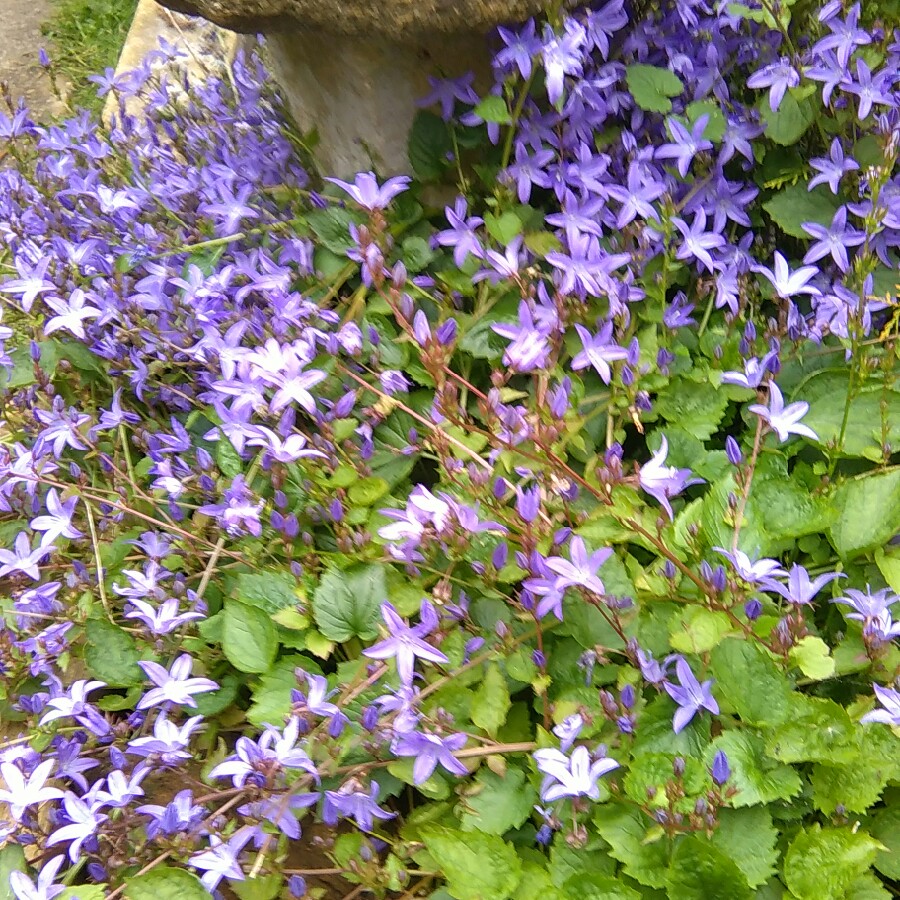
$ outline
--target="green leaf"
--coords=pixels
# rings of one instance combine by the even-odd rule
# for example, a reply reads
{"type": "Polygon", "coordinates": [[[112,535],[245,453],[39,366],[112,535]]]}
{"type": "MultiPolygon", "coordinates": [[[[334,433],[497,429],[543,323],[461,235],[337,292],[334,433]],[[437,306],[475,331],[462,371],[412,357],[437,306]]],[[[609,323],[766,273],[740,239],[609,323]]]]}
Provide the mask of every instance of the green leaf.
{"type": "Polygon", "coordinates": [[[762,120],[766,126],[766,136],[776,143],[785,146],[794,144],[803,136],[814,120],[816,115],[815,105],[808,97],[799,102],[789,91],[784,97],[777,111],[772,111],[767,96],[761,99],[758,106],[762,120]]]}
{"type": "Polygon", "coordinates": [[[227,478],[232,479],[243,472],[243,461],[230,441],[223,437],[216,442],[215,453],[216,462],[219,469],[227,478]]]}
{"type": "Polygon", "coordinates": [[[764,741],[759,735],[750,730],[735,730],[726,732],[715,739],[707,751],[705,760],[707,767],[711,767],[714,755],[720,750],[726,752],[732,773],[727,786],[737,788],[737,792],[729,803],[736,808],[750,807],[779,800],[789,800],[801,791],[802,783],[798,773],[789,766],[775,762],[766,755],[764,741]]]}
{"type": "Polygon", "coordinates": [[[0,851],[0,900],[17,900],[9,884],[10,878],[13,872],[26,872],[27,866],[23,848],[17,844],[7,843],[0,851]]]}
{"type": "Polygon", "coordinates": [[[826,643],[819,637],[808,635],[800,640],[790,651],[789,655],[791,660],[808,678],[818,681],[832,677],[835,672],[835,662],[826,643]]]}
{"type": "Polygon", "coordinates": [[[247,720],[258,727],[268,724],[280,724],[291,711],[291,691],[299,686],[294,670],[299,667],[314,674],[321,674],[321,670],[315,662],[308,657],[296,654],[279,659],[273,668],[262,675],[252,694],[253,701],[247,713],[247,720]]]}
{"type": "Polygon", "coordinates": [[[229,888],[242,900],[273,900],[280,896],[284,880],[284,876],[278,873],[274,873],[264,876],[258,876],[241,881],[229,881],[229,888]]]}
{"type": "Polygon", "coordinates": [[[272,616],[281,610],[295,607],[298,603],[297,580],[290,572],[275,570],[256,573],[243,573],[237,576],[233,596],[242,603],[259,608],[272,616]]]}
{"type": "Polygon", "coordinates": [[[893,895],[885,888],[875,874],[871,872],[867,872],[853,880],[848,889],[847,900],[891,900],[893,895]]]}
{"type": "Polygon", "coordinates": [[[802,223],[809,222],[829,226],[840,204],[840,200],[820,185],[812,191],[808,191],[805,181],[785,188],[777,193],[769,200],[763,204],[763,208],[786,234],[807,240],[812,238],[802,227],[802,223]]]}
{"type": "MultiPolygon", "coordinates": [[[[111,893],[107,890],[106,885],[80,885],[68,888],[58,895],[56,900],[104,900],[111,893]]],[[[208,898],[208,894],[204,895],[208,898]]],[[[126,900],[128,896],[126,893],[126,900]]]]}
{"type": "MultiPolygon", "coordinates": [[[[900,440],[900,392],[894,389],[884,390],[883,381],[871,375],[861,387],[855,389],[849,407],[841,454],[847,456],[881,459],[882,418],[886,427],[886,440],[896,446],[900,440]]],[[[797,394],[797,398],[809,403],[811,407],[803,420],[817,435],[821,446],[837,444],[841,430],[850,389],[850,374],[847,370],[829,371],[810,376],[797,394]]]]}
{"type": "MultiPolygon", "coordinates": [[[[673,766],[676,754],[658,753],[636,753],[633,757],[624,780],[625,794],[638,804],[646,804],[652,792],[654,798],[650,806],[666,806],[665,786],[673,777],[673,766]]],[[[701,792],[707,781],[707,775],[699,761],[691,757],[685,757],[684,781],[687,794],[692,795],[701,792]]]]}
{"type": "Polygon", "coordinates": [[[857,757],[855,726],[846,711],[839,705],[831,700],[794,695],[791,699],[788,719],[770,731],[765,750],[775,758],[788,763],[815,761],[833,764],[853,762],[857,757]]]}
{"type": "Polygon", "coordinates": [[[84,652],[84,662],[91,674],[111,686],[131,686],[144,682],[144,674],[137,664],[141,656],[130,634],[106,620],[92,619],[86,623],[85,634],[87,642],[84,652]]]}
{"type": "Polygon", "coordinates": [[[473,723],[488,732],[493,737],[506,720],[511,703],[506,679],[496,662],[491,662],[487,668],[485,676],[472,701],[471,716],[473,723]]]}
{"type": "Polygon", "coordinates": [[[313,597],[313,612],[316,624],[323,635],[331,641],[342,643],[356,637],[365,640],[370,640],[377,636],[380,606],[388,597],[384,566],[375,564],[366,566],[358,566],[345,571],[330,567],[322,576],[313,597]]]}
{"type": "Polygon", "coordinates": [[[269,615],[260,609],[229,598],[224,607],[222,648],[226,657],[232,665],[240,671],[250,673],[262,673],[270,669],[275,659],[278,646],[277,633],[269,615]]]}
{"type": "Polygon", "coordinates": [[[785,677],[764,650],[755,644],[742,640],[731,639],[724,641],[711,651],[711,673],[714,679],[713,695],[732,709],[746,722],[756,725],[776,724],[785,720],[789,714],[790,689],[785,677]]]}
{"type": "Polygon", "coordinates": [[[414,274],[422,271],[434,259],[434,253],[425,239],[416,235],[406,237],[402,242],[401,247],[402,258],[409,272],[414,274]]]}
{"type": "Polygon", "coordinates": [[[679,96],[684,91],[684,86],[680,79],[668,69],[642,64],[634,64],[626,67],[626,79],[629,90],[640,108],[649,111],[666,113],[672,109],[671,97],[679,96]]]}
{"type": "Polygon", "coordinates": [[[881,843],[884,849],[879,850],[874,862],[874,867],[884,876],[894,881],[900,881],[900,806],[894,804],[879,811],[871,822],[871,836],[881,843]]]}
{"type": "Polygon", "coordinates": [[[666,392],[658,397],[655,404],[655,412],[667,421],[679,426],[692,435],[702,441],[708,440],[718,429],[730,401],[726,392],[708,381],[697,382],[684,378],[673,378],[666,392]]]}
{"type": "Polygon", "coordinates": [[[447,124],[435,113],[428,111],[420,111],[415,117],[409,133],[408,144],[408,155],[415,175],[425,181],[431,181],[439,178],[448,165],[447,155],[452,151],[452,138],[447,124]]]}
{"type": "Polygon", "coordinates": [[[501,244],[506,245],[522,232],[523,224],[520,218],[510,210],[498,215],[489,212],[484,215],[486,229],[491,236],[501,244]]]}
{"type": "Polygon", "coordinates": [[[767,809],[757,807],[745,809],[722,809],[719,814],[719,824],[711,838],[712,843],[735,863],[743,874],[751,888],[756,888],[765,882],[773,875],[780,854],[776,846],[778,832],[767,809]]]}
{"type": "Polygon", "coordinates": [[[887,554],[882,547],[875,551],[874,558],[879,570],[890,588],[896,593],[900,593],[900,556],[895,552],[887,554]]]}
{"type": "Polygon", "coordinates": [[[333,205],[321,210],[317,209],[307,214],[307,220],[310,227],[318,239],[320,244],[333,253],[342,256],[354,245],[350,232],[350,224],[360,224],[360,216],[349,208],[333,205]]]}
{"type": "Polygon", "coordinates": [[[688,606],[681,615],[673,617],[669,624],[670,630],[670,645],[677,651],[690,654],[699,654],[707,652],[720,643],[724,636],[732,630],[731,622],[725,613],[711,610],[698,606],[688,606]]]}
{"type": "MultiPolygon", "coordinates": [[[[549,872],[541,865],[531,860],[523,860],[522,875],[520,883],[516,890],[516,900],[571,900],[570,896],[552,882],[549,872]]],[[[444,900],[436,894],[432,894],[429,900],[444,900]]]]}
{"type": "Polygon", "coordinates": [[[801,830],[789,847],[785,855],[783,870],[784,881],[792,895],[800,900],[845,900],[847,890],[856,877],[863,874],[874,861],[880,848],[880,844],[864,831],[855,831],[849,828],[823,828],[818,824],[810,828],[801,830]]]}
{"type": "Polygon", "coordinates": [[[512,119],[505,100],[501,97],[494,95],[489,95],[483,99],[474,107],[473,112],[484,121],[499,124],[510,124],[512,119]]]}
{"type": "Polygon", "coordinates": [[[890,778],[896,774],[896,764],[888,760],[884,760],[880,763],[873,760],[860,760],[845,765],[831,766],[824,764],[818,764],[814,766],[810,779],[813,795],[813,802],[817,809],[829,814],[834,813],[839,806],[849,812],[865,812],[879,800],[890,778]]]}
{"type": "Polygon", "coordinates": [[[348,497],[353,506],[369,507],[388,493],[390,486],[386,480],[382,478],[371,476],[357,480],[348,490],[348,497]]]}
{"type": "Polygon", "coordinates": [[[727,122],[718,102],[711,100],[692,101],[686,108],[684,120],[691,130],[701,116],[705,115],[709,117],[708,121],[703,133],[703,137],[710,141],[717,142],[721,141],[726,131],[727,122]]]}
{"type": "Polygon", "coordinates": [[[622,883],[620,879],[614,877],[597,874],[585,873],[580,873],[565,882],[564,893],[566,900],[641,900],[642,895],[632,888],[622,883]]]}
{"type": "Polygon", "coordinates": [[[610,846],[610,856],[622,863],[624,873],[639,883],[648,887],[661,888],[666,882],[669,853],[668,842],[664,840],[647,841],[650,822],[637,809],[616,804],[605,804],[596,810],[593,821],[598,833],[610,846]]]}
{"type": "Polygon", "coordinates": [[[732,859],[716,847],[707,839],[697,836],[689,836],[678,841],[666,879],[666,885],[670,900],[749,900],[753,895],[741,871],[732,859]]]}
{"type": "Polygon", "coordinates": [[[126,900],[208,900],[209,895],[199,878],[184,869],[161,866],[153,869],[145,874],[127,879],[125,893],[126,900]]]}
{"type": "Polygon", "coordinates": [[[421,830],[420,836],[431,856],[438,862],[447,882],[448,889],[456,900],[504,900],[513,897],[521,876],[522,866],[514,848],[499,837],[478,832],[463,832],[440,826],[430,825],[421,830]]]}
{"type": "Polygon", "coordinates": [[[832,499],[839,516],[830,531],[831,542],[841,557],[846,559],[881,547],[900,531],[900,468],[889,471],[852,479],[841,485],[832,499]]]}
{"type": "Polygon", "coordinates": [[[534,804],[538,802],[537,791],[527,782],[523,770],[510,767],[502,777],[483,767],[473,781],[471,795],[467,791],[457,809],[463,831],[479,831],[490,834],[502,835],[508,830],[520,827],[531,814],[534,804]]]}

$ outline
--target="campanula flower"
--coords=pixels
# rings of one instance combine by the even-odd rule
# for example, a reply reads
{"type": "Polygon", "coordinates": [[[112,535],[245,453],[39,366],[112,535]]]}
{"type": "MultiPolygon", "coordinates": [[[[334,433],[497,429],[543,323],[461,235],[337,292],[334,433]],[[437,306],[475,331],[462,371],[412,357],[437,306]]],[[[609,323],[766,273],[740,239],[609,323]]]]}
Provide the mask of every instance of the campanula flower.
{"type": "Polygon", "coordinates": [[[382,210],[386,208],[395,197],[407,189],[411,179],[406,176],[397,176],[390,178],[379,187],[374,172],[364,172],[357,175],[354,182],[350,183],[331,177],[325,179],[341,188],[358,204],[369,211],[382,210]]]}
{"type": "Polygon", "coordinates": [[[693,477],[690,469],[679,469],[665,464],[668,453],[668,443],[666,437],[662,436],[659,450],[652,457],[650,461],[641,466],[639,473],[639,480],[641,488],[660,502],[671,520],[674,514],[669,500],[693,484],[703,483],[703,479],[693,477]]]}
{"type": "Polygon", "coordinates": [[[386,639],[363,651],[364,655],[374,659],[383,660],[392,658],[396,659],[397,669],[402,683],[409,685],[412,683],[416,658],[439,664],[449,663],[448,657],[422,639],[437,628],[438,617],[431,603],[426,600],[421,605],[421,622],[415,626],[409,626],[405,620],[401,618],[391,603],[386,602],[381,605],[381,610],[389,635],[386,639]]]}
{"type": "Polygon", "coordinates": [[[600,796],[599,779],[621,765],[613,759],[603,756],[593,758],[589,750],[583,746],[577,746],[569,757],[556,748],[540,749],[532,753],[538,768],[546,777],[541,788],[541,798],[545,803],[568,797],[574,798],[584,796],[596,801],[600,796]]]}
{"type": "Polygon", "coordinates": [[[413,765],[413,782],[418,785],[428,780],[438,764],[447,771],[458,776],[464,776],[469,773],[465,765],[453,756],[454,752],[463,749],[468,737],[464,734],[453,734],[443,738],[438,735],[419,731],[410,731],[400,734],[392,744],[390,749],[395,756],[416,758],[413,765]]]}
{"type": "Polygon", "coordinates": [[[860,720],[863,723],[879,722],[900,728],[900,692],[891,688],[886,688],[876,684],[872,686],[876,696],[882,705],[882,709],[875,709],[863,715],[860,720]]]}
{"type": "Polygon", "coordinates": [[[206,678],[189,677],[194,661],[188,653],[180,655],[172,664],[169,670],[152,661],[139,661],[138,665],[142,668],[147,676],[156,686],[147,692],[137,704],[137,709],[147,709],[157,705],[174,704],[196,708],[195,694],[217,690],[220,686],[215,682],[206,678]]]}
{"type": "Polygon", "coordinates": [[[662,686],[679,707],[673,718],[673,730],[676,734],[682,731],[697,713],[705,709],[715,716],[719,713],[719,707],[711,692],[712,680],[705,681],[701,684],[694,675],[689,665],[683,657],[678,657],[676,664],[676,673],[680,685],[675,685],[667,681],[662,686]]]}
{"type": "Polygon", "coordinates": [[[9,812],[16,821],[21,821],[25,811],[29,807],[42,804],[46,801],[63,797],[65,791],[45,785],[55,765],[54,759],[47,759],[39,764],[30,775],[26,778],[19,766],[12,762],[0,762],[0,773],[4,787],[0,789],[0,802],[8,804],[9,812]]]}
{"type": "Polygon", "coordinates": [[[809,404],[804,401],[798,401],[785,406],[783,395],[775,382],[771,380],[768,384],[769,394],[769,405],[752,404],[748,407],[748,411],[760,416],[777,435],[780,443],[785,442],[791,434],[801,435],[818,442],[818,437],[813,430],[799,421],[809,411],[809,404]]]}

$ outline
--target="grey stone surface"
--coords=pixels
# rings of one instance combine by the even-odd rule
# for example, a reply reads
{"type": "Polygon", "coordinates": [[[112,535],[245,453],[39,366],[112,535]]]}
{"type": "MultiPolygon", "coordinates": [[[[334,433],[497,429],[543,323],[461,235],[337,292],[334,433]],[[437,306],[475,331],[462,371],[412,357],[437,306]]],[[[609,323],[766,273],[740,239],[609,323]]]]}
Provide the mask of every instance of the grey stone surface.
{"type": "MultiPolygon", "coordinates": [[[[211,75],[227,77],[229,67],[240,43],[250,40],[220,28],[202,19],[173,12],[160,6],[153,0],[140,0],[116,66],[117,75],[139,68],[147,55],[160,48],[160,38],[179,49],[180,54],[177,60],[166,63],[168,71],[173,77],[169,79],[170,90],[177,92],[182,73],[187,72],[189,82],[200,82],[211,75]]],[[[119,107],[117,98],[111,93],[104,108],[104,118],[108,123],[119,107]]],[[[139,112],[143,97],[139,94],[126,100],[126,110],[131,113],[139,112]]]]}
{"type": "Polygon", "coordinates": [[[417,109],[417,101],[429,92],[427,76],[452,65],[452,75],[487,68],[488,56],[482,35],[457,35],[402,43],[374,35],[365,41],[339,34],[292,29],[269,33],[266,43],[266,59],[295,119],[303,130],[317,129],[320,140],[315,152],[322,173],[348,177],[359,171],[374,169],[384,174],[408,172],[407,137],[417,109]]]}
{"type": "Polygon", "coordinates": [[[306,28],[366,37],[374,34],[401,40],[440,33],[487,31],[491,26],[508,21],[520,21],[547,7],[547,0],[390,0],[386,3],[369,0],[162,0],[173,10],[200,15],[226,28],[241,31],[262,31],[268,33],[298,23],[306,28]]]}
{"type": "Polygon", "coordinates": [[[46,43],[41,33],[41,25],[51,17],[54,8],[51,0],[0,0],[0,82],[7,82],[14,101],[23,96],[33,115],[38,119],[61,112],[61,105],[52,92],[49,80],[37,62],[38,50],[46,43]]]}

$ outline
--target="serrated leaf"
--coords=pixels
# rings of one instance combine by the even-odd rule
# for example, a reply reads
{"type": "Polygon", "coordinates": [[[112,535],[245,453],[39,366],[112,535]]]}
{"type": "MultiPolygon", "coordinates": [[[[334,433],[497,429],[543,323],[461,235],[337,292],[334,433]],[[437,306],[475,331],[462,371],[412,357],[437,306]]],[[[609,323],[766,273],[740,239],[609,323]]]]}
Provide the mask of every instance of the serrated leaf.
{"type": "Polygon", "coordinates": [[[84,650],[84,663],[93,676],[111,686],[124,687],[140,684],[144,679],[143,673],[136,663],[142,658],[131,635],[109,622],[97,618],[87,621],[85,632],[87,643],[84,650]]]}
{"type": "Polygon", "coordinates": [[[421,179],[427,181],[438,179],[448,165],[448,155],[453,149],[451,136],[447,123],[434,113],[429,111],[420,111],[414,118],[408,137],[408,156],[414,172],[421,179]]]}
{"type": "Polygon", "coordinates": [[[774,825],[769,811],[761,806],[747,809],[722,809],[719,814],[719,824],[711,838],[712,843],[728,856],[740,868],[750,887],[755,888],[767,881],[775,871],[775,867],[780,855],[776,846],[778,831],[774,825]]]}
{"type": "Polygon", "coordinates": [[[801,227],[806,222],[811,222],[826,226],[830,226],[835,213],[840,205],[840,200],[824,188],[818,187],[808,192],[805,182],[787,187],[780,191],[764,204],[763,208],[786,234],[811,241],[810,235],[801,227]]]}
{"type": "Polygon", "coordinates": [[[23,848],[19,844],[8,843],[0,849],[0,900],[16,900],[16,896],[9,883],[12,872],[26,872],[27,864],[23,848]]]}
{"type": "Polygon", "coordinates": [[[818,824],[809,828],[801,830],[791,843],[785,855],[783,870],[784,880],[791,894],[799,900],[845,900],[847,890],[856,877],[863,874],[874,861],[880,848],[880,844],[864,831],[859,831],[849,828],[823,828],[818,824]]]}
{"type": "Polygon", "coordinates": [[[878,801],[890,778],[896,771],[896,766],[893,761],[885,760],[880,763],[866,760],[838,766],[819,764],[814,766],[810,779],[815,807],[823,812],[830,814],[835,812],[839,806],[848,812],[865,812],[878,801]]]}
{"type": "Polygon", "coordinates": [[[499,124],[507,124],[511,123],[512,119],[505,100],[501,97],[494,95],[490,95],[483,99],[474,107],[473,112],[484,121],[499,124]]]}
{"type": "Polygon", "coordinates": [[[707,750],[705,760],[707,767],[711,767],[715,753],[721,750],[726,753],[731,771],[728,787],[737,788],[737,793],[729,801],[734,808],[750,807],[780,800],[787,800],[795,796],[801,791],[802,783],[798,773],[788,765],[781,764],[766,756],[764,739],[750,730],[727,731],[715,739],[707,750]]]}
{"type": "Polygon", "coordinates": [[[707,652],[720,643],[724,636],[732,630],[731,621],[724,612],[712,611],[700,606],[688,606],[680,616],[675,616],[670,622],[670,643],[672,648],[682,653],[699,654],[707,652]]]}
{"type": "Polygon", "coordinates": [[[422,829],[419,836],[434,859],[438,861],[450,892],[457,900],[506,900],[514,896],[522,871],[522,866],[514,848],[499,837],[478,832],[463,832],[445,827],[430,825],[422,829]]]}
{"type": "Polygon", "coordinates": [[[774,662],[761,647],[743,640],[730,639],[724,641],[711,651],[711,673],[714,680],[713,695],[733,709],[745,722],[756,725],[783,723],[789,715],[790,689],[786,679],[774,662]]]}
{"type": "MultiPolygon", "coordinates": [[[[886,429],[886,440],[896,446],[900,441],[900,392],[894,389],[885,390],[880,378],[870,376],[862,386],[855,389],[849,407],[843,441],[840,451],[842,455],[870,458],[874,452],[880,459],[882,438],[882,418],[886,429]]],[[[824,371],[811,377],[804,383],[800,399],[810,404],[810,409],[802,421],[817,434],[820,445],[836,444],[842,428],[850,388],[850,371],[824,371]]]]}
{"type": "Polygon", "coordinates": [[[319,667],[309,658],[296,654],[282,658],[267,672],[262,675],[252,693],[252,703],[247,713],[247,719],[254,725],[260,727],[266,724],[280,724],[291,711],[291,691],[299,687],[295,671],[297,667],[316,674],[321,674],[319,667]]]}
{"type": "Polygon", "coordinates": [[[766,744],[766,752],[781,761],[790,763],[816,761],[834,764],[852,762],[858,755],[854,724],[845,710],[839,705],[831,700],[794,695],[791,699],[788,719],[770,730],[766,744]]]}
{"type": "Polygon", "coordinates": [[[472,795],[466,795],[458,807],[462,831],[479,831],[491,834],[501,835],[511,829],[520,827],[531,814],[534,804],[538,802],[537,792],[526,780],[524,772],[516,768],[508,768],[503,777],[482,768],[474,779],[472,795]]]}
{"type": "Polygon", "coordinates": [[[276,570],[253,573],[242,573],[236,577],[233,596],[238,600],[248,605],[256,607],[271,615],[296,606],[298,602],[297,591],[297,579],[289,572],[276,570]]]}
{"type": "Polygon", "coordinates": [[[644,64],[634,64],[626,67],[626,79],[628,88],[639,108],[649,111],[666,113],[672,109],[671,97],[679,96],[684,91],[684,85],[678,77],[668,69],[644,64]]]}
{"type": "Polygon", "coordinates": [[[258,876],[240,881],[234,880],[229,882],[229,886],[240,900],[273,900],[280,896],[284,880],[284,876],[278,873],[273,873],[263,876],[258,876]]]}
{"type": "Polygon", "coordinates": [[[307,222],[319,241],[326,249],[342,257],[354,244],[350,231],[350,224],[359,224],[361,220],[360,215],[348,208],[334,205],[322,210],[317,209],[307,214],[307,222]]]}
{"type": "Polygon", "coordinates": [[[384,567],[379,565],[355,566],[347,571],[329,568],[322,576],[313,596],[313,612],[315,621],[323,636],[329,640],[341,643],[356,637],[365,640],[370,640],[377,636],[380,607],[388,598],[384,567]]]}
{"type": "Polygon", "coordinates": [[[131,877],[125,883],[125,897],[129,900],[208,900],[209,895],[199,878],[184,869],[163,866],[159,866],[142,875],[131,877]]]}
{"type": "Polygon", "coordinates": [[[900,531],[900,468],[889,471],[852,479],[841,485],[834,494],[833,502],[839,516],[830,529],[831,542],[841,557],[846,559],[883,546],[900,531]]]}
{"type": "Polygon", "coordinates": [[[483,680],[472,700],[471,717],[474,724],[488,732],[492,736],[496,736],[498,730],[505,722],[511,703],[506,679],[496,662],[491,662],[488,666],[483,680]]]}
{"type": "Polygon", "coordinates": [[[677,378],[672,380],[665,393],[660,395],[655,404],[655,412],[667,421],[682,428],[697,439],[704,441],[709,439],[718,429],[729,403],[727,392],[708,381],[697,382],[686,378],[677,378]]]}
{"type": "Polygon", "coordinates": [[[566,881],[564,887],[566,900],[641,900],[642,895],[636,890],[623,883],[620,879],[611,876],[589,873],[580,873],[566,881]]]}
{"type": "Polygon", "coordinates": [[[669,855],[669,844],[665,840],[649,843],[645,839],[652,823],[636,809],[615,804],[605,804],[597,808],[593,820],[598,833],[610,846],[610,856],[622,863],[624,872],[640,884],[659,889],[665,885],[669,855]]]}
{"type": "Polygon", "coordinates": [[[354,506],[369,507],[388,493],[390,486],[385,479],[373,476],[360,479],[350,486],[347,497],[354,506]]]}
{"type": "Polygon", "coordinates": [[[671,900],[749,900],[753,895],[741,871],[733,860],[705,838],[698,836],[687,836],[677,843],[666,878],[666,887],[671,900]]]}
{"type": "Polygon", "coordinates": [[[240,671],[250,673],[263,673],[270,669],[275,659],[278,646],[277,633],[269,615],[259,608],[229,599],[224,606],[222,647],[226,657],[232,665],[240,671]]]}
{"type": "Polygon", "coordinates": [[[795,144],[805,133],[815,119],[817,105],[808,98],[798,101],[789,91],[784,97],[777,111],[772,111],[767,97],[761,99],[758,106],[761,118],[766,127],[766,137],[778,144],[785,146],[795,144]]]}
{"type": "Polygon", "coordinates": [[[808,635],[800,640],[790,651],[789,655],[791,660],[808,678],[818,681],[832,677],[835,672],[835,662],[826,643],[819,637],[808,635]]]}
{"type": "Polygon", "coordinates": [[[879,811],[871,822],[870,830],[873,837],[884,847],[877,852],[873,867],[886,877],[895,881],[900,881],[900,808],[895,804],[879,811]]]}

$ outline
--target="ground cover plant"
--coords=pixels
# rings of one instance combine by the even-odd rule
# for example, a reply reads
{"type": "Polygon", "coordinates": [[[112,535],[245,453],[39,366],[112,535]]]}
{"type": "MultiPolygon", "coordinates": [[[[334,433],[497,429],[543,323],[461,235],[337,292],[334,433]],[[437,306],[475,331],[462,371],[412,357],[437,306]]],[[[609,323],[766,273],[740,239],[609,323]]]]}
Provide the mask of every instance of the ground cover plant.
{"type": "Polygon", "coordinates": [[[0,115],[0,133],[15,165],[0,172],[1,295],[17,326],[3,329],[3,440],[0,448],[1,896],[20,898],[413,897],[461,900],[643,898],[891,898],[900,888],[900,715],[896,607],[900,587],[896,266],[900,232],[898,37],[869,5],[663,3],[646,12],[611,3],[497,33],[493,88],[436,79],[409,140],[414,177],[323,179],[308,170],[257,59],[239,60],[230,78],[187,92],[146,72],[99,82],[101,92],[147,94],[146,118],[124,113],[108,134],[87,114],[44,128],[19,109],[0,115]]]}
{"type": "Polygon", "coordinates": [[[54,73],[66,87],[66,101],[74,108],[87,108],[99,115],[105,99],[99,95],[89,78],[109,67],[115,67],[137,5],[136,0],[58,0],[49,21],[41,27],[49,42],[54,61],[54,73]]]}

